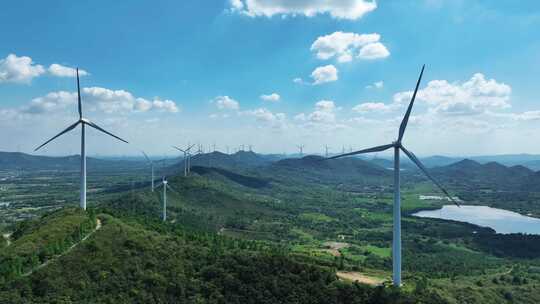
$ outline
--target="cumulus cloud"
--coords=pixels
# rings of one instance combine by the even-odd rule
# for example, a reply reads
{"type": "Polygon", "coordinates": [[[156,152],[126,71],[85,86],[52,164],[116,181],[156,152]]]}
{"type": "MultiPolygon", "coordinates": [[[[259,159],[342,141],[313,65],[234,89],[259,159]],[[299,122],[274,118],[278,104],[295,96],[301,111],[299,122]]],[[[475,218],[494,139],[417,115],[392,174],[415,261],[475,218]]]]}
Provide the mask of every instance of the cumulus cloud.
{"type": "Polygon", "coordinates": [[[381,113],[388,112],[394,110],[400,106],[401,105],[396,103],[388,104],[388,105],[381,102],[365,102],[367,103],[362,103],[352,108],[352,110],[358,113],[363,113],[376,112],[381,113]]]}
{"type": "MultiPolygon", "coordinates": [[[[59,77],[75,77],[76,75],[76,69],[58,64],[54,63],[56,64],[52,64],[48,67],[48,71],[51,75],[59,77]]],[[[79,69],[79,75],[81,76],[85,76],[89,74],[85,71],[85,70],[79,69]]]]}
{"type": "Polygon", "coordinates": [[[228,96],[216,96],[212,101],[217,107],[218,109],[223,110],[238,110],[239,108],[239,102],[228,96]]]}
{"type": "Polygon", "coordinates": [[[349,62],[356,58],[367,60],[371,60],[375,59],[388,57],[390,54],[386,47],[380,42],[380,35],[376,33],[368,34],[361,34],[337,31],[331,34],[319,37],[315,41],[311,47],[311,51],[316,53],[317,58],[324,60],[327,60],[336,57],[339,62],[349,62]]]}
{"type": "Polygon", "coordinates": [[[318,124],[331,124],[335,122],[336,118],[335,113],[337,109],[334,102],[329,100],[320,100],[315,105],[315,110],[308,114],[300,113],[293,118],[298,121],[303,121],[318,124]]]}
{"type": "Polygon", "coordinates": [[[336,67],[332,65],[327,65],[325,66],[318,67],[312,72],[311,76],[314,80],[313,85],[318,85],[330,82],[333,82],[338,80],[338,71],[336,67]]]}
{"type": "Polygon", "coordinates": [[[293,79],[293,81],[295,84],[299,84],[301,85],[306,84],[302,78],[298,77],[297,77],[293,79]]]}
{"type": "Polygon", "coordinates": [[[390,53],[387,49],[382,43],[378,42],[377,43],[373,43],[369,44],[364,47],[361,48],[359,52],[358,57],[359,58],[367,60],[371,60],[389,57],[390,53]]]}
{"type": "Polygon", "coordinates": [[[6,82],[17,83],[22,83],[26,84],[30,83],[32,79],[41,75],[46,72],[43,66],[34,63],[30,57],[24,56],[19,57],[14,54],[10,54],[5,58],[0,60],[0,83],[6,82]]]}
{"type": "Polygon", "coordinates": [[[278,102],[280,99],[281,98],[279,94],[275,93],[271,93],[273,94],[265,95],[261,95],[260,97],[263,101],[274,102],[278,102]]]}
{"type": "Polygon", "coordinates": [[[383,81],[379,81],[377,82],[373,82],[375,83],[366,86],[367,89],[382,89],[384,87],[384,83],[383,81]]]}
{"type": "Polygon", "coordinates": [[[260,16],[271,17],[275,15],[290,16],[295,16],[300,15],[308,17],[312,17],[321,14],[328,14],[334,18],[339,19],[358,20],[366,14],[376,9],[377,5],[375,1],[357,0],[297,0],[293,1],[285,0],[230,0],[231,11],[240,13],[252,17],[258,17],[260,16]]]}
{"type": "Polygon", "coordinates": [[[258,121],[269,122],[283,121],[286,117],[285,113],[274,113],[269,110],[265,108],[257,108],[259,109],[245,111],[241,112],[241,115],[246,115],[255,117],[258,121]]]}
{"type": "MultiPolygon", "coordinates": [[[[488,111],[504,109],[510,107],[509,101],[511,92],[511,87],[506,84],[497,82],[495,79],[486,79],[484,75],[480,73],[476,73],[468,81],[461,83],[457,82],[451,83],[445,80],[434,80],[429,82],[425,88],[418,91],[417,100],[424,101],[431,107],[431,111],[435,113],[447,115],[471,115],[485,113],[488,111]]],[[[409,91],[398,93],[394,95],[394,101],[397,103],[409,102],[413,92],[409,91]]]]}
{"type": "MultiPolygon", "coordinates": [[[[81,97],[83,101],[83,110],[104,112],[109,114],[116,113],[143,112],[154,111],[175,113],[180,111],[175,102],[171,100],[163,100],[157,99],[149,100],[142,98],[136,98],[131,93],[124,90],[114,90],[98,87],[91,87],[81,89],[81,97]]],[[[77,92],[58,91],[49,93],[47,95],[35,98],[27,105],[20,109],[21,113],[34,114],[38,114],[63,110],[70,106],[74,106],[77,101],[77,92]]]]}

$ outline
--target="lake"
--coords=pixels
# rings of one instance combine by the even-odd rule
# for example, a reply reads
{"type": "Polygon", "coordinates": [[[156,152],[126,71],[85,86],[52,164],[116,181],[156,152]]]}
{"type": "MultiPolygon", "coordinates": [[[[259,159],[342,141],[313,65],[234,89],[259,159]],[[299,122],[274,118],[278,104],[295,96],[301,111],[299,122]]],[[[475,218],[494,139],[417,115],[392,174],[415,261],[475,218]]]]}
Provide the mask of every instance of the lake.
{"type": "Polygon", "coordinates": [[[420,211],[413,214],[413,216],[431,218],[435,218],[459,221],[474,224],[479,226],[492,228],[498,233],[506,234],[513,233],[536,234],[540,235],[540,219],[522,215],[518,213],[502,209],[493,208],[485,206],[464,206],[458,207],[454,205],[444,205],[441,209],[420,211]]]}

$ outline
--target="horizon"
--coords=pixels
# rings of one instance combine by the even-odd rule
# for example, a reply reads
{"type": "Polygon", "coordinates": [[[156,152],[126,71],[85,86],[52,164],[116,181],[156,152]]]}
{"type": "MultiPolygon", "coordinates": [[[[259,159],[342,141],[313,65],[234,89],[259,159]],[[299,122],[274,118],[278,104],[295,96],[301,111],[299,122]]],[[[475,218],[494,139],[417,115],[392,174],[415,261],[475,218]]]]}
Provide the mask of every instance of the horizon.
{"type": "MultiPolygon", "coordinates": [[[[439,157],[455,159],[483,158],[484,157],[510,157],[508,156],[537,157],[540,161],[540,154],[522,153],[510,153],[508,154],[491,154],[463,155],[425,154],[418,154],[422,159],[434,157],[439,157]]],[[[302,155],[302,157],[309,156],[320,156],[324,157],[324,151],[316,152],[312,153],[308,151],[301,154],[299,152],[283,153],[267,153],[255,151],[241,150],[228,152],[217,149],[215,151],[199,153],[203,155],[216,152],[228,155],[232,155],[243,152],[248,153],[252,153],[263,156],[274,156],[295,157],[302,155]]],[[[144,155],[135,153],[133,154],[101,154],[87,154],[87,157],[106,159],[104,158],[132,158],[144,160],[144,155]]],[[[20,153],[35,156],[58,157],[80,156],[80,153],[68,154],[46,154],[33,152],[29,153],[22,151],[10,151],[0,150],[0,153],[20,153]]],[[[365,159],[385,159],[392,160],[393,156],[391,152],[380,152],[364,155],[350,156],[365,159]]],[[[181,158],[184,156],[180,152],[176,153],[174,152],[166,154],[148,154],[148,157],[153,158],[159,158],[159,157],[168,159],[181,158]]],[[[338,155],[341,153],[329,153],[329,155],[338,155]]],[[[410,162],[410,159],[403,159],[404,162],[410,162]]],[[[192,157],[200,154],[196,154],[192,154],[192,157]]]]}

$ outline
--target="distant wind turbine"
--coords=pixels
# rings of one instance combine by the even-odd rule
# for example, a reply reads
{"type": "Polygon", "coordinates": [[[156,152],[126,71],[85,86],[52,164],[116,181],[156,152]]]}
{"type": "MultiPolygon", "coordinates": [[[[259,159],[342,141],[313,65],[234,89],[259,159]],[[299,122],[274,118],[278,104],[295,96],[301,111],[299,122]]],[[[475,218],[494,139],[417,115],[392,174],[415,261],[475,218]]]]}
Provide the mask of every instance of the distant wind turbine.
{"type": "Polygon", "coordinates": [[[329,146],[327,145],[324,146],[325,150],[325,157],[327,157],[328,159],[329,153],[329,146]]]}
{"type": "Polygon", "coordinates": [[[305,147],[305,145],[297,145],[298,150],[299,148],[299,153],[302,158],[303,155],[303,150],[305,147]]]}
{"type": "Polygon", "coordinates": [[[141,151],[149,164],[151,165],[151,191],[154,192],[154,179],[155,181],[154,174],[154,163],[148,156],[145,152],[141,150],[141,151]]]}
{"type": "Polygon", "coordinates": [[[393,283],[396,287],[401,285],[401,216],[400,179],[400,150],[404,152],[412,162],[414,162],[419,168],[454,204],[459,205],[442,186],[442,185],[429,174],[426,168],[414,154],[408,150],[402,145],[402,141],[405,131],[412,109],[424,71],[425,66],[423,66],[408,108],[400,126],[397,140],[390,144],[374,147],[332,157],[328,159],[334,159],[349,156],[383,151],[394,148],[394,196],[393,219],[393,248],[392,252],[393,262],[393,283]]]}
{"type": "Polygon", "coordinates": [[[196,144],[190,145],[188,143],[188,147],[186,149],[182,149],[175,146],[171,146],[175,149],[179,151],[184,153],[184,176],[187,176],[190,171],[189,166],[190,168],[190,151],[195,145],[196,144]]]}
{"type": "Polygon", "coordinates": [[[50,142],[64,134],[74,129],[79,125],[81,125],[81,158],[80,181],[80,207],[84,210],[86,210],[86,159],[85,134],[85,127],[89,126],[115,138],[123,142],[128,143],[127,141],[105,130],[89,120],[83,117],[79,78],[78,67],[76,70],[77,87],[78,95],[78,106],[79,120],[52,138],[47,141],[43,144],[35,149],[34,151],[37,151],[50,142]]]}

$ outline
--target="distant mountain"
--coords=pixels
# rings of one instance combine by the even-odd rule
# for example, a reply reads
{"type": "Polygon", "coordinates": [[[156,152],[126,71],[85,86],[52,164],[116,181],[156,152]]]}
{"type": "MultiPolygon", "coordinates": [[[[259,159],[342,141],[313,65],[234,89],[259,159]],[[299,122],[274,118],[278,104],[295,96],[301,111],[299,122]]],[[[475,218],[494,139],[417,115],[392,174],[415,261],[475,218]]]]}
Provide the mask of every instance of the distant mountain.
{"type": "Polygon", "coordinates": [[[471,159],[481,163],[493,162],[497,162],[507,166],[520,165],[525,165],[529,163],[540,163],[540,155],[524,154],[505,154],[503,155],[495,155],[479,156],[471,157],[471,159]]]}
{"type": "Polygon", "coordinates": [[[464,158],[455,157],[451,157],[435,155],[436,156],[431,156],[423,158],[421,160],[424,165],[429,168],[436,167],[444,166],[452,164],[458,162],[464,158]]]}
{"type": "Polygon", "coordinates": [[[496,162],[490,162],[483,164],[473,160],[467,159],[445,166],[432,168],[430,171],[440,178],[452,183],[470,187],[476,187],[480,186],[503,190],[522,188],[525,183],[535,176],[535,172],[523,166],[516,166],[508,167],[496,162]]]}
{"type": "MultiPolygon", "coordinates": [[[[33,155],[17,152],[0,152],[0,170],[80,170],[80,156],[76,155],[56,157],[33,155]]],[[[89,157],[87,157],[87,167],[89,171],[94,170],[106,170],[122,168],[129,168],[136,164],[142,164],[142,162],[113,160],[105,160],[89,157]]]]}
{"type": "Polygon", "coordinates": [[[269,180],[241,174],[236,173],[225,169],[211,167],[194,166],[191,171],[203,176],[211,176],[215,178],[219,179],[223,178],[249,188],[263,188],[269,186],[270,182],[269,180]]]}
{"type": "MultiPolygon", "coordinates": [[[[227,154],[215,151],[215,152],[200,154],[192,156],[191,161],[192,166],[199,166],[210,167],[225,168],[229,169],[234,168],[246,168],[262,166],[270,164],[273,160],[273,157],[265,156],[248,151],[240,151],[233,154],[227,154]]],[[[182,158],[181,162],[183,162],[182,158]]]]}
{"type": "Polygon", "coordinates": [[[319,156],[306,156],[302,158],[284,159],[267,166],[264,170],[268,171],[268,175],[276,176],[280,176],[284,179],[293,179],[301,181],[321,182],[335,184],[345,183],[354,184],[364,184],[388,179],[392,175],[391,171],[380,166],[358,158],[344,158],[329,160],[319,156]]]}

